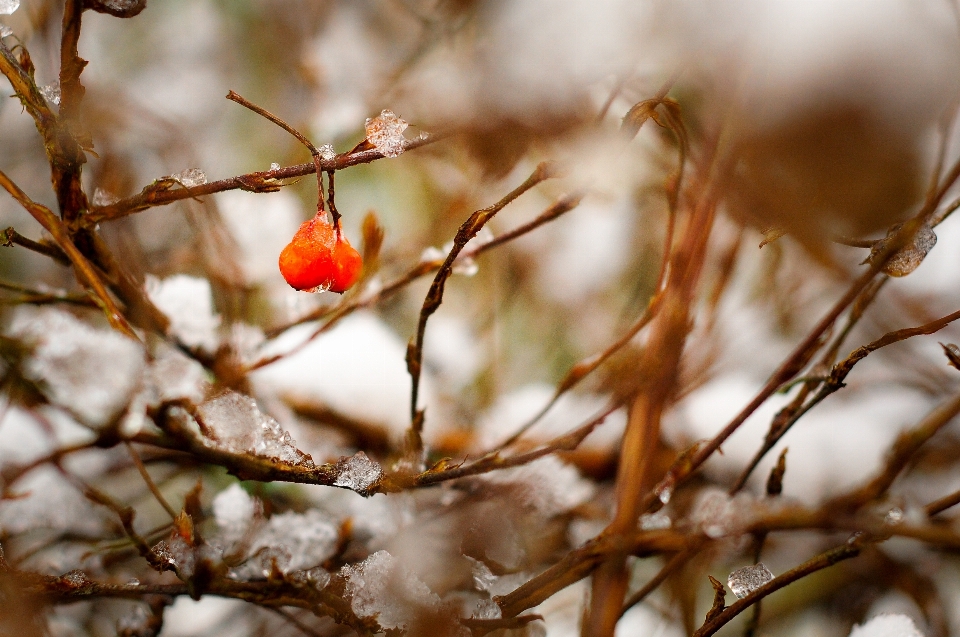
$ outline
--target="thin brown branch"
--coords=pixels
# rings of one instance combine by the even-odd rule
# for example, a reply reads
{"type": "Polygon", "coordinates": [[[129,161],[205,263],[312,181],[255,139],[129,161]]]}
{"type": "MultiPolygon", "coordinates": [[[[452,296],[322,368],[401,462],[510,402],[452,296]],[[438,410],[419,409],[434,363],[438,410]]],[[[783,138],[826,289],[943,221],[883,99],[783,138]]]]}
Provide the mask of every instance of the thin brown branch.
{"type": "Polygon", "coordinates": [[[2,172],[0,172],[0,185],[5,189],[50,233],[57,244],[69,258],[75,267],[78,278],[92,288],[96,299],[112,326],[136,340],[136,334],[113,300],[93,266],[74,244],[66,228],[53,212],[44,206],[33,201],[13,182],[2,172]]]}
{"type": "Polygon", "coordinates": [[[0,245],[10,247],[14,245],[18,245],[34,252],[49,257],[53,259],[62,265],[69,266],[70,260],[61,249],[54,245],[34,241],[17,233],[14,228],[9,227],[0,232],[0,245]]]}
{"type": "Polygon", "coordinates": [[[839,562],[858,556],[863,549],[864,539],[858,539],[825,552],[775,578],[724,609],[715,616],[705,621],[703,625],[695,631],[693,637],[708,637],[714,634],[721,628],[746,609],[772,593],[806,576],[834,565],[839,562]]]}
{"type": "MultiPolygon", "coordinates": [[[[229,190],[266,191],[275,191],[278,185],[276,180],[289,179],[317,173],[317,164],[310,162],[268,171],[258,171],[186,188],[172,188],[173,184],[161,180],[147,186],[138,194],[106,206],[94,208],[77,223],[90,229],[98,223],[124,217],[154,207],[166,205],[180,200],[199,197],[229,190]]],[[[318,161],[322,171],[338,170],[383,159],[383,155],[374,148],[341,154],[331,159],[318,161]]],[[[440,134],[422,135],[418,138],[404,141],[404,149],[408,151],[433,143],[443,138],[440,134]]]]}
{"type": "Polygon", "coordinates": [[[157,501],[172,519],[176,519],[177,513],[167,501],[147,471],[140,456],[130,442],[125,442],[126,446],[131,457],[138,471],[151,492],[157,501]]]}
{"type": "Polygon", "coordinates": [[[541,163],[524,182],[493,205],[476,211],[460,226],[454,238],[453,246],[437,272],[425,298],[420,313],[416,333],[407,350],[407,368],[412,380],[411,399],[411,425],[408,435],[408,446],[413,457],[419,456],[423,448],[421,433],[423,424],[423,410],[418,408],[418,402],[422,357],[422,351],[427,321],[441,304],[447,279],[451,276],[455,262],[467,243],[482,229],[485,224],[510,203],[540,183],[558,175],[556,168],[547,163],[541,163]]]}

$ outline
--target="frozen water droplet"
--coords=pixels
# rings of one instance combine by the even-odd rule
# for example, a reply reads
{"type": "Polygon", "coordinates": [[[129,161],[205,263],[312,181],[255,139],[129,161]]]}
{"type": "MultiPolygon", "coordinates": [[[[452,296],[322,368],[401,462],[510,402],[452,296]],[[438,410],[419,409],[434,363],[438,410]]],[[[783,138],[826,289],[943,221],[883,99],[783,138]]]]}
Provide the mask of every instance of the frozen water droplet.
{"type": "Polygon", "coordinates": [[[276,162],[272,162],[270,165],[270,171],[275,171],[280,169],[280,164],[276,162]]]}
{"type": "Polygon", "coordinates": [[[728,578],[727,585],[740,600],[770,581],[774,579],[773,575],[762,562],[753,566],[749,566],[738,569],[732,572],[728,578]]]}
{"type": "Polygon", "coordinates": [[[472,614],[474,618],[483,619],[498,619],[502,618],[500,606],[491,599],[483,599],[478,602],[476,611],[472,614]]]}
{"type": "Polygon", "coordinates": [[[136,578],[132,578],[127,581],[126,585],[129,586],[139,586],[140,584],[140,580],[136,578]]]}
{"type": "Polygon", "coordinates": [[[107,191],[98,187],[95,190],[92,201],[93,205],[98,207],[107,206],[117,202],[120,198],[107,191]]]}
{"type": "Polygon", "coordinates": [[[8,26],[4,25],[0,25],[0,38],[9,37],[7,36],[13,35],[13,29],[8,26]]]}
{"type": "MultiPolygon", "coordinates": [[[[914,271],[937,243],[937,237],[930,225],[924,225],[918,231],[912,241],[891,256],[881,270],[890,276],[899,277],[905,276],[914,271]]],[[[890,229],[885,237],[876,243],[871,250],[870,256],[863,263],[872,262],[886,247],[892,238],[901,228],[903,224],[897,224],[890,229]]]]}
{"type": "Polygon", "coordinates": [[[381,466],[370,460],[363,451],[359,451],[352,457],[348,458],[344,457],[339,460],[336,466],[338,474],[332,485],[341,487],[345,487],[358,492],[364,492],[379,481],[383,474],[381,466]]]}
{"type": "Polygon", "coordinates": [[[675,485],[672,477],[669,476],[656,486],[655,492],[661,503],[665,505],[670,502],[675,485]]]}
{"type": "Polygon", "coordinates": [[[20,5],[20,0],[0,0],[0,14],[6,15],[10,15],[18,9],[20,5]]]}
{"type": "Polygon", "coordinates": [[[45,86],[39,87],[39,90],[44,99],[55,106],[60,106],[61,92],[59,81],[45,86]]]}
{"type": "Polygon", "coordinates": [[[79,570],[72,570],[60,576],[60,580],[65,584],[73,588],[81,588],[89,584],[89,581],[83,571],[79,570]]]}
{"type": "Polygon", "coordinates": [[[469,257],[465,258],[457,259],[452,269],[453,273],[469,277],[475,276],[480,268],[474,259],[469,257]]]}
{"type": "Polygon", "coordinates": [[[383,110],[379,116],[374,118],[368,118],[365,123],[366,139],[385,157],[391,158],[396,157],[403,153],[405,140],[403,132],[408,126],[407,122],[399,118],[391,110],[383,110]]]}
{"type": "Polygon", "coordinates": [[[189,168],[170,176],[170,178],[178,182],[188,188],[203,185],[207,183],[207,178],[204,172],[198,168],[189,168]]]}
{"type": "Polygon", "coordinates": [[[336,158],[337,154],[334,148],[331,144],[324,144],[317,148],[321,159],[325,161],[329,161],[336,158]]]}
{"type": "Polygon", "coordinates": [[[429,246],[422,251],[420,258],[420,263],[442,262],[446,258],[446,254],[438,248],[434,246],[429,246]]]}
{"type": "Polygon", "coordinates": [[[663,530],[671,528],[672,524],[671,518],[663,512],[658,512],[656,513],[644,514],[640,519],[640,528],[646,531],[659,530],[663,530]]]}
{"type": "Polygon", "coordinates": [[[898,507],[893,507],[886,514],[884,519],[884,523],[888,525],[895,525],[899,524],[903,521],[904,517],[904,513],[902,509],[898,507]]]}

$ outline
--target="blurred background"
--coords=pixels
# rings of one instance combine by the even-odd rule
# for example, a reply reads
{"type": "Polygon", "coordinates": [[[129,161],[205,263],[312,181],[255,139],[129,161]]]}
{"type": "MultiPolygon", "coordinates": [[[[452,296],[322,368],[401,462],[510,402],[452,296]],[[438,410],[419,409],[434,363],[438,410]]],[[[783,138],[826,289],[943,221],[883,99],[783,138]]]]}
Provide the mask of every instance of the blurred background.
{"type": "MultiPolygon", "coordinates": [[[[617,340],[645,309],[656,284],[668,218],[667,184],[676,169],[676,138],[651,121],[629,142],[619,128],[629,108],[666,90],[679,103],[689,136],[692,164],[708,145],[734,161],[717,182],[721,201],[674,404],[665,417],[662,461],[724,427],[848,286],[868,252],[833,239],[875,240],[919,209],[932,177],[960,155],[954,117],[960,90],[960,9],[954,0],[662,1],[433,0],[153,0],[132,20],[85,12],[79,53],[87,61],[83,118],[98,153],[84,167],[84,187],[95,206],[131,196],[159,178],[199,167],[208,181],[310,161],[308,152],[287,133],[224,97],[231,89],[286,120],[314,141],[345,153],[364,139],[364,121],[388,108],[411,124],[406,137],[442,132],[450,136],[399,157],[338,171],[335,189],[346,235],[359,247],[363,217],[373,212],[385,232],[378,268],[348,300],[371,295],[449,243],[470,212],[498,201],[544,161],[557,161],[564,173],[511,203],[484,229],[483,241],[531,221],[563,194],[583,193],[578,208],[457,270],[426,332],[423,389],[428,443],[435,458],[476,453],[502,441],[547,404],[571,367],[617,340]]],[[[602,529],[609,518],[619,440],[628,416],[620,408],[575,452],[472,487],[363,498],[326,488],[277,485],[245,486],[275,513],[320,511],[330,520],[354,520],[354,562],[385,549],[442,600],[460,595],[464,607],[512,589],[602,529]],[[508,520],[493,532],[489,519],[508,520]]],[[[292,350],[320,325],[313,321],[282,329],[342,300],[332,293],[308,294],[289,289],[276,268],[277,254],[316,209],[316,185],[310,175],[270,194],[231,191],[139,212],[99,228],[111,248],[169,318],[179,342],[211,355],[226,346],[244,363],[292,350]]],[[[401,443],[409,418],[410,380],[403,360],[431,277],[348,316],[295,352],[234,382],[194,369],[197,398],[207,399],[225,386],[250,394],[318,463],[363,450],[384,463],[401,443]]],[[[951,327],[879,351],[859,364],[844,390],[813,411],[762,462],[747,487],[758,495],[781,448],[790,446],[783,496],[814,506],[870,478],[895,438],[957,387],[939,344],[960,341],[960,328],[951,327]]],[[[868,559],[799,583],[766,605],[764,634],[847,636],[852,625],[882,612],[905,612],[928,636],[960,631],[960,589],[956,559],[908,540],[892,540],[868,559]]],[[[75,568],[115,578],[145,577],[90,546],[104,516],[42,499],[0,502],[4,549],[37,570],[57,574],[75,568]],[[75,552],[39,532],[40,527],[78,534],[75,552]]],[[[922,324],[956,310],[960,301],[960,234],[952,217],[936,228],[937,246],[909,276],[890,280],[848,339],[839,356],[892,330],[922,324]]],[[[681,635],[709,608],[708,572],[720,579],[747,560],[744,540],[732,533],[680,579],[624,615],[617,634],[681,635]]],[[[556,404],[526,437],[536,443],[566,433],[630,390],[643,334],[556,404]]],[[[167,612],[162,637],[302,633],[281,618],[237,600],[180,598],[167,612]]],[[[36,200],[56,210],[44,150],[32,121],[15,99],[0,100],[0,169],[36,200]]],[[[960,431],[954,425],[934,440],[890,496],[906,513],[960,487],[960,431]]],[[[771,419],[792,396],[776,395],[747,421],[667,514],[680,519],[710,487],[727,488],[759,447],[771,419]]],[[[60,2],[23,0],[18,10],[0,18],[33,59],[38,84],[53,85],[59,73],[60,2]]],[[[17,311],[23,291],[77,291],[72,271],[20,247],[0,247],[0,274],[8,317],[17,311]]],[[[74,417],[51,404],[55,440],[26,446],[38,425],[26,408],[10,405],[0,426],[0,462],[17,466],[86,435],[74,417]]],[[[130,610],[118,601],[61,606],[46,615],[48,635],[108,635],[130,610]]],[[[163,523],[163,514],[123,456],[98,449],[79,470],[105,484],[123,475],[121,493],[141,510],[144,528],[163,523]]],[[[588,586],[581,581],[544,603],[528,634],[576,635],[588,586]]],[[[764,561],[776,574],[829,545],[821,534],[807,532],[771,538],[764,561]]],[[[159,461],[163,491],[178,503],[200,473],[206,482],[205,504],[227,493],[233,479],[159,461]]],[[[39,241],[40,227],[5,194],[0,197],[0,224],[39,241]]],[[[635,563],[635,582],[647,581],[663,564],[656,558],[635,563]]],[[[72,313],[100,331],[106,324],[93,310],[72,313]]],[[[315,627],[319,634],[340,634],[329,621],[315,627]]]]}

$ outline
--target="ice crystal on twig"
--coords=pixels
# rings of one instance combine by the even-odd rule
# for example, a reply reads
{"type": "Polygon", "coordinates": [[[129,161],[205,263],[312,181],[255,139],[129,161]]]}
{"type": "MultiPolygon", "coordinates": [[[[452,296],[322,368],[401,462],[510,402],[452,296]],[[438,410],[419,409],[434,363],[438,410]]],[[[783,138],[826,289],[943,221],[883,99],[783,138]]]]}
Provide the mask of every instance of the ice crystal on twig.
{"type": "Polygon", "coordinates": [[[39,91],[46,101],[55,106],[60,106],[61,92],[59,82],[55,82],[51,84],[39,87],[39,91]]]}
{"type": "Polygon", "coordinates": [[[207,178],[204,172],[198,168],[189,168],[170,176],[170,178],[178,182],[185,187],[193,187],[203,185],[207,183],[207,178]]]}
{"type": "Polygon", "coordinates": [[[732,572],[728,577],[727,584],[734,594],[740,599],[745,597],[768,582],[774,579],[773,575],[762,562],[753,566],[749,566],[738,569],[732,572]]]}
{"type": "Polygon", "coordinates": [[[0,25],[0,38],[9,37],[7,36],[13,35],[13,29],[8,26],[4,25],[0,25]]]}
{"type": "Polygon", "coordinates": [[[0,0],[0,14],[5,15],[9,15],[16,11],[20,5],[20,0],[0,0]]]}
{"type": "Polygon", "coordinates": [[[366,138],[384,157],[391,158],[401,155],[405,149],[405,139],[402,132],[409,126],[406,121],[398,117],[391,110],[383,110],[378,117],[367,119],[365,124],[366,138]]]}
{"type": "Polygon", "coordinates": [[[440,599],[426,584],[413,574],[406,571],[396,558],[386,551],[381,550],[371,555],[360,564],[344,566],[339,573],[346,583],[346,593],[351,597],[351,608],[360,617],[375,617],[378,624],[385,629],[404,628],[423,612],[436,609],[440,604],[440,599]]]}
{"type": "MultiPolygon", "coordinates": [[[[318,149],[321,160],[328,161],[333,160],[337,155],[337,154],[334,148],[331,144],[322,144],[318,149]]],[[[367,120],[368,122],[371,120],[367,120]]]]}
{"type": "Polygon", "coordinates": [[[219,445],[234,453],[251,453],[258,456],[269,458],[291,465],[314,468],[313,458],[297,449],[296,444],[288,432],[284,431],[276,420],[260,411],[254,399],[234,392],[229,391],[208,401],[199,407],[198,412],[206,435],[219,445]]]}
{"type": "Polygon", "coordinates": [[[662,512],[650,513],[642,515],[640,519],[640,528],[645,531],[662,530],[669,529],[672,525],[672,521],[669,516],[661,511],[662,512]]]}
{"type": "Polygon", "coordinates": [[[363,451],[358,451],[355,455],[349,458],[341,458],[337,464],[337,476],[332,485],[348,488],[358,492],[365,491],[378,482],[384,473],[380,465],[370,460],[363,451]]]}
{"type": "Polygon", "coordinates": [[[92,205],[99,207],[107,206],[117,202],[120,198],[99,187],[95,189],[92,201],[92,205]]]}

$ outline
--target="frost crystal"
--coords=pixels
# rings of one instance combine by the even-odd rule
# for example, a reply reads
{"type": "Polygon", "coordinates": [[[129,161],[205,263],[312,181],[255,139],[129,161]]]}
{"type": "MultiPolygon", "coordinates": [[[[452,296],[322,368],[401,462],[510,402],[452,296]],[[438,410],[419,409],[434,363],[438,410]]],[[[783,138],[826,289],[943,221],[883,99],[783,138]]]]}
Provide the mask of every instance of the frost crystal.
{"type": "Polygon", "coordinates": [[[107,191],[98,187],[95,190],[92,200],[92,205],[99,207],[107,206],[117,202],[119,198],[107,191]]]}
{"type": "Polygon", "coordinates": [[[476,611],[472,614],[474,618],[483,619],[500,619],[502,616],[500,607],[492,599],[483,599],[478,602],[476,611]]]}
{"type": "Polygon", "coordinates": [[[59,81],[45,86],[39,87],[39,90],[44,99],[55,106],[59,106],[61,99],[61,91],[59,81]]]}
{"type": "Polygon", "coordinates": [[[13,13],[19,8],[20,4],[20,0],[0,0],[0,14],[8,15],[13,13]]]}
{"type": "Polygon", "coordinates": [[[346,583],[346,593],[351,599],[351,608],[360,617],[375,617],[378,624],[385,629],[405,628],[419,614],[439,607],[440,599],[418,578],[404,569],[390,553],[381,550],[371,555],[360,564],[344,566],[339,573],[346,583]]]}
{"type": "MultiPolygon", "coordinates": [[[[899,277],[905,276],[914,271],[937,243],[937,237],[930,225],[924,225],[919,229],[911,242],[892,255],[881,270],[890,276],[899,277]]],[[[890,228],[886,237],[875,244],[871,250],[871,254],[864,263],[872,262],[886,247],[891,239],[901,228],[903,224],[898,224],[890,228]]]]}
{"type": "Polygon", "coordinates": [[[383,110],[378,117],[367,119],[365,124],[366,138],[384,157],[390,158],[397,157],[405,151],[403,131],[409,126],[406,121],[399,118],[390,110],[383,110]]]}
{"type": "Polygon", "coordinates": [[[83,571],[79,570],[73,570],[63,574],[60,578],[61,582],[75,589],[79,589],[87,586],[90,582],[83,571]]]}
{"type": "Polygon", "coordinates": [[[207,182],[207,178],[204,172],[198,168],[189,168],[170,176],[170,178],[180,183],[185,187],[194,187],[206,184],[207,182]]]}
{"type": "Polygon", "coordinates": [[[272,171],[279,170],[280,168],[280,164],[276,162],[272,162],[270,165],[270,169],[268,170],[272,171]]]}
{"type": "MultiPolygon", "coordinates": [[[[323,144],[318,148],[321,159],[325,161],[329,161],[335,159],[337,154],[334,148],[331,144],[323,144]]],[[[369,124],[370,120],[367,120],[369,124]]]]}
{"type": "Polygon", "coordinates": [[[254,399],[234,392],[230,391],[208,401],[200,406],[198,410],[205,434],[233,453],[251,453],[258,456],[270,458],[288,464],[311,468],[315,467],[312,458],[297,449],[296,444],[288,432],[284,431],[276,420],[260,411],[254,399]]]}
{"type": "Polygon", "coordinates": [[[739,599],[741,599],[775,578],[762,562],[753,566],[749,566],[738,569],[731,573],[728,578],[727,585],[739,599]]]}
{"type": "Polygon", "coordinates": [[[8,26],[4,25],[0,25],[0,38],[9,37],[7,36],[13,35],[13,29],[8,26]]]}
{"type": "Polygon", "coordinates": [[[900,614],[882,614],[874,617],[862,625],[854,626],[849,637],[922,637],[922,633],[917,628],[910,617],[900,614]]]}
{"type": "Polygon", "coordinates": [[[370,460],[363,451],[358,451],[353,457],[340,459],[336,465],[337,476],[332,485],[348,488],[357,492],[364,492],[379,481],[383,474],[381,466],[370,460]]]}
{"type": "Polygon", "coordinates": [[[73,413],[85,424],[95,427],[110,421],[128,402],[138,385],[145,365],[144,353],[139,344],[113,330],[99,330],[86,325],[67,313],[54,309],[36,309],[22,306],[16,310],[7,332],[8,336],[20,341],[33,349],[22,365],[23,376],[37,383],[40,389],[50,401],[73,413]]]}

